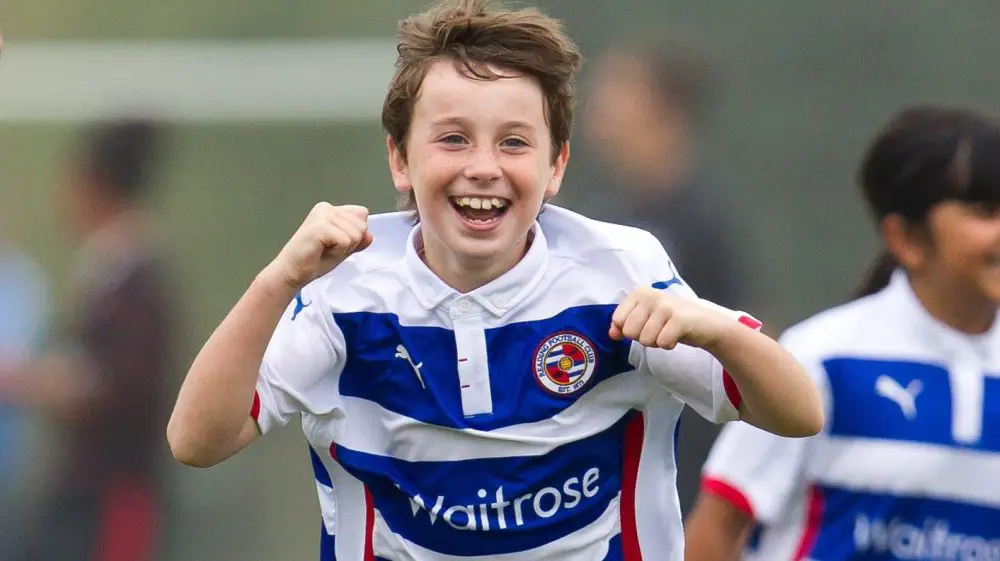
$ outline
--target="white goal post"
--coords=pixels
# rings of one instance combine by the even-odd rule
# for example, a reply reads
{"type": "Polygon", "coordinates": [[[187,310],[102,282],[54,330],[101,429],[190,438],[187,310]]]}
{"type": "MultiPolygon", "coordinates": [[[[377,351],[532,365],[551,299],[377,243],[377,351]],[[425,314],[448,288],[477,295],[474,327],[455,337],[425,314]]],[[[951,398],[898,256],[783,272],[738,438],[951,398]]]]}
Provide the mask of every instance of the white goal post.
{"type": "Polygon", "coordinates": [[[0,123],[65,122],[85,121],[128,110],[146,112],[177,121],[210,122],[285,121],[328,122],[368,122],[378,119],[395,58],[395,45],[392,39],[308,41],[299,40],[241,41],[80,41],[18,42],[7,37],[0,60],[0,123]]]}

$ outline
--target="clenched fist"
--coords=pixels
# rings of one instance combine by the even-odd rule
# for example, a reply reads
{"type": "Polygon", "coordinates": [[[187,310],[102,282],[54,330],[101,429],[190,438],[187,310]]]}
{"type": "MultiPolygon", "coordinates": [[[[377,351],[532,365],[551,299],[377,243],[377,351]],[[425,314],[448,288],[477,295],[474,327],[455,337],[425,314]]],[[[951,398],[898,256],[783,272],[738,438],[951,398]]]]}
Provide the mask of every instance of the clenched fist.
{"type": "Polygon", "coordinates": [[[316,204],[302,224],[271,263],[275,273],[293,289],[298,290],[313,280],[328,273],[352,254],[363,250],[373,243],[373,235],[368,231],[367,220],[369,212],[367,208],[353,205],[335,206],[325,202],[316,204]]]}
{"type": "Polygon", "coordinates": [[[678,343],[702,348],[712,345],[729,329],[738,324],[708,303],[681,298],[666,291],[643,287],[632,292],[618,306],[613,315],[609,334],[614,340],[631,339],[645,346],[672,350],[678,343]]]}

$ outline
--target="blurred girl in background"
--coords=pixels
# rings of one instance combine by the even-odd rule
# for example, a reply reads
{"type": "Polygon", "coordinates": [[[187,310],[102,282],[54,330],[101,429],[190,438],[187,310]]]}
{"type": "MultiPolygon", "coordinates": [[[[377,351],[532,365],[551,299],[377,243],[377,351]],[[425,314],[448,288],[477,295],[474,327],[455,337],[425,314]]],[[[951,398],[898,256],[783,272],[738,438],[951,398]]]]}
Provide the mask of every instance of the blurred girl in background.
{"type": "Polygon", "coordinates": [[[828,425],[819,435],[801,440],[776,437],[742,422],[725,427],[704,468],[701,496],[687,524],[687,561],[732,561],[738,558],[774,561],[807,560],[1000,560],[1000,365],[1000,328],[996,327],[1000,298],[1000,126],[970,111],[916,106],[897,115],[870,145],[860,170],[860,182],[868,206],[878,224],[884,251],[852,302],[821,313],[788,330],[781,341],[808,368],[824,394],[828,425]]]}

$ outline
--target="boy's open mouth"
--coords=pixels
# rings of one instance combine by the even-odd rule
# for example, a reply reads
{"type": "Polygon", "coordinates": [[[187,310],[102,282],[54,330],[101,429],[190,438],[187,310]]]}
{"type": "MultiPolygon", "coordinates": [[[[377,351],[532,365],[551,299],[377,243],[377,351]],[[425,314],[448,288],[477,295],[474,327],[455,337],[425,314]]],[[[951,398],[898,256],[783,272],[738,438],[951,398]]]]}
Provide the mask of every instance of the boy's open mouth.
{"type": "Polygon", "coordinates": [[[485,224],[495,221],[502,217],[510,207],[510,201],[504,198],[492,197],[463,196],[459,197],[450,197],[451,204],[462,217],[471,222],[485,224]]]}

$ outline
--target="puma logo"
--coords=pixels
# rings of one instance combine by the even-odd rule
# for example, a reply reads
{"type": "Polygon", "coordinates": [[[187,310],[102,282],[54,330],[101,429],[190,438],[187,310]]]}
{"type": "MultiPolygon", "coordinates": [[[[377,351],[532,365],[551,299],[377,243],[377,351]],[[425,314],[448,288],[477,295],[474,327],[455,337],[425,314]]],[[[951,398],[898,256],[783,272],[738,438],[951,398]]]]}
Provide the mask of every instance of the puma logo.
{"type": "Polygon", "coordinates": [[[904,388],[894,379],[886,375],[882,375],[876,380],[875,389],[877,394],[890,400],[897,404],[900,408],[904,416],[908,420],[912,420],[917,416],[917,412],[915,400],[922,390],[922,382],[919,380],[913,380],[904,388]]]}
{"type": "Polygon", "coordinates": [[[402,345],[398,345],[396,348],[395,358],[406,360],[415,373],[422,388],[426,388],[420,370],[424,364],[421,363],[414,363],[407,349],[402,345]]]}
{"type": "Polygon", "coordinates": [[[298,292],[295,297],[295,307],[292,314],[291,321],[294,321],[301,312],[312,304],[312,302],[306,303],[303,299],[301,292],[298,292]]]}

